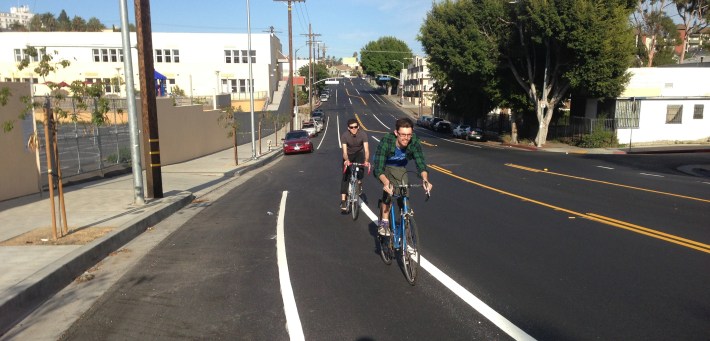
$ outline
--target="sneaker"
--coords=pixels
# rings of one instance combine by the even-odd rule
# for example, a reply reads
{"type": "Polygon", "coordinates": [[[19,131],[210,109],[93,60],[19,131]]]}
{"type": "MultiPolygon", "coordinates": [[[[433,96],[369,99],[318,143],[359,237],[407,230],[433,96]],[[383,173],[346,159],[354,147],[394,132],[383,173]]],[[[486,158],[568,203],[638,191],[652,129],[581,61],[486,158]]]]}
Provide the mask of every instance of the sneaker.
{"type": "Polygon", "coordinates": [[[378,234],[384,236],[390,236],[389,221],[387,220],[381,220],[378,225],[378,234]]]}
{"type": "Polygon", "coordinates": [[[346,211],[347,209],[347,202],[344,200],[342,200],[340,204],[340,207],[341,211],[346,211]]]}

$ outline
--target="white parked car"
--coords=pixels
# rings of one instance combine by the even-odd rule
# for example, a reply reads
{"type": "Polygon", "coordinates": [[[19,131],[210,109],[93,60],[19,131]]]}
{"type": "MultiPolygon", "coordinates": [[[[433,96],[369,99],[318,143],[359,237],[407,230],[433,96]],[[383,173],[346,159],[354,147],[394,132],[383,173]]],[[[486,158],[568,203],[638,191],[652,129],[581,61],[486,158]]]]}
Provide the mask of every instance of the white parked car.
{"type": "Polygon", "coordinates": [[[302,130],[304,130],[308,132],[309,133],[309,137],[313,137],[316,136],[317,132],[317,130],[314,121],[310,120],[311,121],[303,121],[302,124],[302,130]]]}
{"type": "Polygon", "coordinates": [[[469,125],[461,124],[452,130],[452,136],[458,138],[465,138],[467,134],[471,131],[471,126],[469,125]]]}

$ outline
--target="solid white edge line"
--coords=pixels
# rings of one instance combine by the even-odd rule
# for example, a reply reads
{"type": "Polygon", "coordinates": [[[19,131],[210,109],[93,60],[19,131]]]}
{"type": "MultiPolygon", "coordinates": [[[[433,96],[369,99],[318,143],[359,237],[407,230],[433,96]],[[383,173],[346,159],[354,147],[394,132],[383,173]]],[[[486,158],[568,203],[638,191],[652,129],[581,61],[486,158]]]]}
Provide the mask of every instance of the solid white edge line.
{"type": "Polygon", "coordinates": [[[643,172],[639,173],[639,174],[647,176],[660,177],[665,177],[661,175],[659,175],[646,173],[642,173],[643,172]]]}
{"type": "Polygon", "coordinates": [[[283,190],[277,222],[277,261],[279,273],[279,280],[281,289],[282,299],[284,303],[284,310],[287,322],[287,329],[291,340],[305,340],[305,339],[292,287],[289,274],[285,246],[284,224],[285,216],[285,209],[288,192],[283,190]]]}
{"type": "MultiPolygon", "coordinates": [[[[494,324],[504,332],[517,340],[535,340],[533,337],[523,331],[482,301],[476,297],[430,262],[420,254],[421,267],[470,306],[494,324]]],[[[380,219],[360,200],[361,209],[375,224],[380,219]]]]}
{"type": "MultiPolygon", "coordinates": [[[[336,134],[338,138],[338,148],[342,148],[342,145],[341,138],[340,134],[336,134]]],[[[336,114],[336,126],[338,127],[340,126],[339,119],[339,114],[336,114]]]]}
{"type": "Polygon", "coordinates": [[[507,334],[517,340],[535,340],[533,337],[526,333],[472,294],[422,256],[420,254],[421,264],[422,267],[464,301],[507,334]]]}
{"type": "Polygon", "coordinates": [[[604,166],[597,166],[595,167],[606,169],[612,170],[615,168],[604,166]]]}

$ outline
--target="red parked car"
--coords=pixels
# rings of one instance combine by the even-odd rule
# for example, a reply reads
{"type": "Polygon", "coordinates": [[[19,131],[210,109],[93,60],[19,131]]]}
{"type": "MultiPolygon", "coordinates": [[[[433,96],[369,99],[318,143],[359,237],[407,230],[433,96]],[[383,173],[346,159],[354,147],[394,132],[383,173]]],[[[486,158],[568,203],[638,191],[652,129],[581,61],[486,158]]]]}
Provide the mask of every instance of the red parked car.
{"type": "Polygon", "coordinates": [[[283,140],[283,150],[284,154],[288,154],[306,152],[313,153],[313,145],[309,137],[309,133],[304,130],[293,130],[295,131],[288,132],[283,140]]]}

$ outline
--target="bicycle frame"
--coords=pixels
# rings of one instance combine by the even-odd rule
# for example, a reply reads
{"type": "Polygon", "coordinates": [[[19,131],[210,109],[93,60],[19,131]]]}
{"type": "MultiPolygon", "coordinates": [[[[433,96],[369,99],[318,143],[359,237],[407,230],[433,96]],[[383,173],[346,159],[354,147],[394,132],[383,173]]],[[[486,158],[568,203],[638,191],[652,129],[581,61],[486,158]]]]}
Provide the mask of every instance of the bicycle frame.
{"type": "Polygon", "coordinates": [[[406,238],[404,238],[404,222],[405,216],[411,214],[409,208],[409,199],[407,194],[405,193],[407,186],[405,185],[398,188],[401,193],[392,195],[393,201],[390,205],[390,219],[392,230],[393,240],[393,244],[396,249],[406,248],[406,238]],[[399,219],[397,218],[395,206],[399,206],[401,209],[399,219]],[[395,203],[395,198],[398,203],[395,203]],[[401,200],[401,206],[399,203],[401,200]]]}

